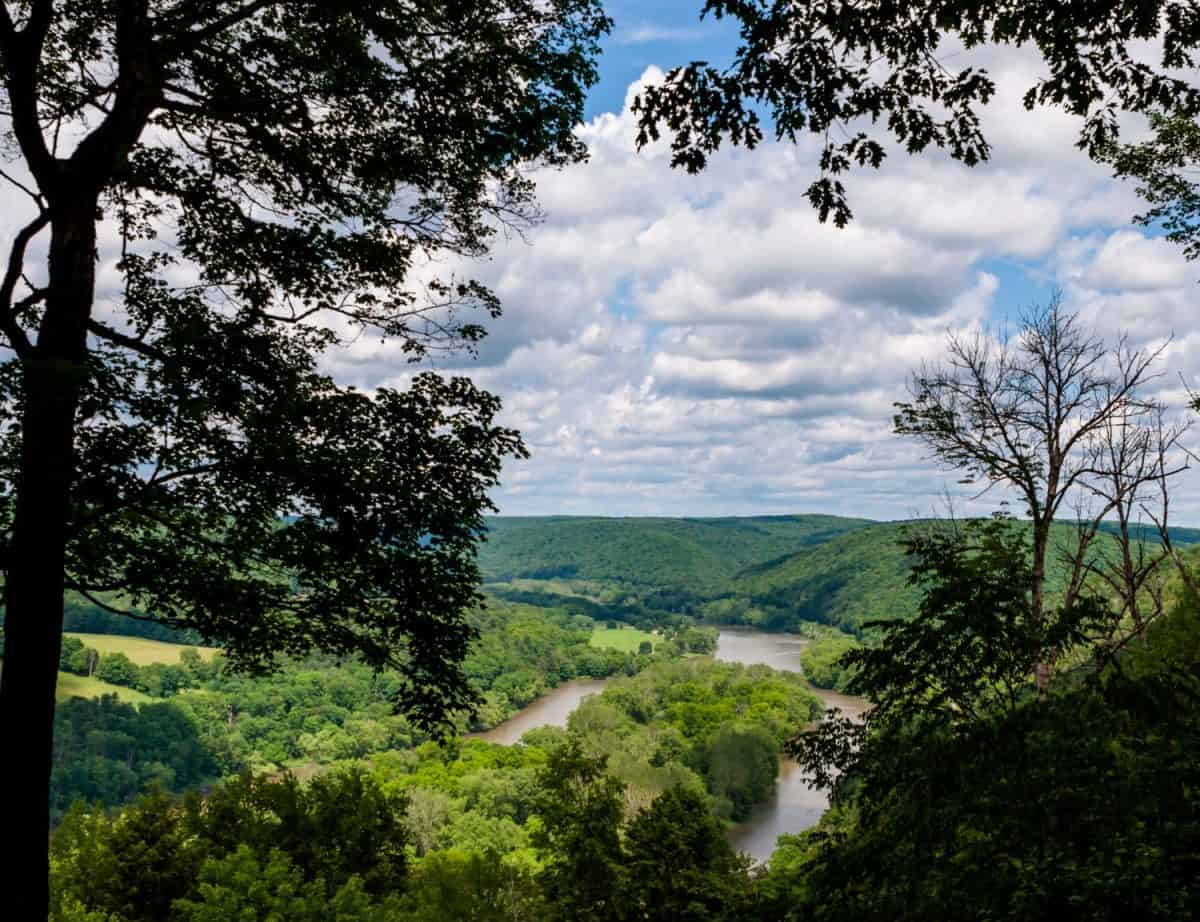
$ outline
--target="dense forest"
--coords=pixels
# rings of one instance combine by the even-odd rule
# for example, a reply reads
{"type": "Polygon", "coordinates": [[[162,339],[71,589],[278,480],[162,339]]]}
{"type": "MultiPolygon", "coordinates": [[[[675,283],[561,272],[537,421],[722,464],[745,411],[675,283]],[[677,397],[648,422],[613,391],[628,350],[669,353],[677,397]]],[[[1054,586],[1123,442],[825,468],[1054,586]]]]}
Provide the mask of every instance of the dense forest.
{"type": "MultiPolygon", "coordinates": [[[[135,663],[123,652],[100,653],[75,636],[64,639],[62,670],[95,676],[114,693],[126,686],[150,697],[141,705],[120,702],[112,695],[98,699],[70,698],[57,707],[52,804],[55,821],[76,798],[112,806],[133,798],[151,782],[176,792],[244,771],[292,769],[308,774],[321,767],[397,749],[412,749],[430,736],[395,711],[399,680],[353,659],[317,655],[283,662],[269,677],[254,677],[233,671],[220,653],[204,658],[194,648],[180,647],[176,662],[135,663]]],[[[597,626],[589,619],[563,611],[496,602],[472,615],[481,634],[464,667],[480,697],[475,712],[458,716],[460,732],[494,727],[553,687],[572,679],[630,675],[657,661],[713,650],[715,632],[691,628],[657,634],[658,649],[626,651],[592,643],[597,626]]]]}

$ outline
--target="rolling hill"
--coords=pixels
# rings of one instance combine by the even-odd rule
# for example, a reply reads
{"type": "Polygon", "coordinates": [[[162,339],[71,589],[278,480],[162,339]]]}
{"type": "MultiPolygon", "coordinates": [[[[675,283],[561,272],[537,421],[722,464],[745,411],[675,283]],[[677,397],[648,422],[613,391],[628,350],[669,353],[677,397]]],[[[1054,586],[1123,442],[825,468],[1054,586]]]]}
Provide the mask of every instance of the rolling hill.
{"type": "Polygon", "coordinates": [[[693,589],[715,589],[742,570],[874,524],[868,520],[821,515],[728,518],[491,517],[487,521],[489,533],[478,557],[486,581],[571,579],[693,589]]]}
{"type": "MultiPolygon", "coordinates": [[[[908,564],[901,543],[904,530],[917,522],[878,523],[833,537],[827,541],[773,561],[746,568],[728,582],[727,593],[766,614],[758,626],[789,629],[799,621],[817,621],[857,632],[866,621],[914,614],[920,597],[916,588],[908,585],[908,564]]],[[[1050,593],[1063,586],[1067,575],[1053,553],[1053,543],[1069,541],[1075,526],[1066,523],[1054,526],[1047,587],[1050,593]]],[[[1192,543],[1197,536],[1195,529],[1172,530],[1173,540],[1181,545],[1192,543]]]]}

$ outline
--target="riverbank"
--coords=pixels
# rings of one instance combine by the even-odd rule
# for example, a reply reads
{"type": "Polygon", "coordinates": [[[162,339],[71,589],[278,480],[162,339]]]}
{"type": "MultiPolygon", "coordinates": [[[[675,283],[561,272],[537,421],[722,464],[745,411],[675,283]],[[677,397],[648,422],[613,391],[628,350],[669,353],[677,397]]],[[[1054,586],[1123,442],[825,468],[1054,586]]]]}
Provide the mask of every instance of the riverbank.
{"type": "MultiPolygon", "coordinates": [[[[798,832],[815,824],[828,805],[825,793],[809,787],[795,761],[783,759],[773,796],[756,806],[750,819],[729,829],[730,843],[757,862],[765,862],[769,857],[780,834],[798,832]]],[[[471,734],[469,738],[513,746],[527,731],[544,726],[565,727],[570,715],[587,696],[600,693],[612,680],[583,680],[569,681],[553,689],[510,719],[487,731],[471,734]]],[[[764,665],[787,672],[802,672],[800,654],[808,639],[795,634],[761,632],[745,628],[721,628],[714,657],[717,661],[750,665],[764,665]]],[[[827,708],[836,707],[849,716],[857,716],[865,710],[867,702],[863,699],[823,689],[811,688],[827,708]]]]}

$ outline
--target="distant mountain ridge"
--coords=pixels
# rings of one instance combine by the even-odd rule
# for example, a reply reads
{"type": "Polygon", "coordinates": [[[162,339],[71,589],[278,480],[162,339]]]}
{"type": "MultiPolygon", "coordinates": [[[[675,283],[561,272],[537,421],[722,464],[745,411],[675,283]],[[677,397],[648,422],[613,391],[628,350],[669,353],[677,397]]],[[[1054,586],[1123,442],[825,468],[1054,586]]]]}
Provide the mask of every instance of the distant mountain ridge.
{"type": "Polygon", "coordinates": [[[538,517],[488,517],[488,539],[480,548],[479,561],[485,580],[538,579],[569,579],[613,581],[635,585],[711,589],[745,568],[791,554],[800,549],[876,523],[870,520],[826,515],[787,515],[719,518],[623,518],[558,516],[538,517]]]}
{"type": "MultiPolygon", "coordinates": [[[[545,605],[564,597],[551,581],[572,580],[617,583],[634,589],[675,589],[682,610],[717,623],[742,623],[765,629],[795,630],[801,621],[817,621],[857,633],[866,621],[914,614],[918,600],[918,590],[908,585],[908,565],[901,542],[904,533],[915,521],[883,522],[823,515],[711,518],[501,517],[488,519],[489,539],[481,548],[480,563],[486,581],[546,580],[545,605]]],[[[1200,528],[1172,528],[1172,539],[1180,546],[1200,543],[1200,528]]],[[[1063,577],[1052,564],[1049,589],[1052,593],[1063,577]]],[[[1054,526],[1064,540],[1074,529],[1070,523],[1054,526]]]]}

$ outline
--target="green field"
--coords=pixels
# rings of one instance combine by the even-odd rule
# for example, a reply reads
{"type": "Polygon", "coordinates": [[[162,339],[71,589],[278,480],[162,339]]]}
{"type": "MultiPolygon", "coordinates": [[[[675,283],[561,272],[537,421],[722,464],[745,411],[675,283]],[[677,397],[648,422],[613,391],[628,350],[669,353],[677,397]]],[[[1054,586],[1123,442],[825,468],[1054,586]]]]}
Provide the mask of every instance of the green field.
{"type": "Polygon", "coordinates": [[[598,629],[594,631],[589,640],[591,646],[599,648],[613,649],[621,652],[636,653],[642,642],[649,641],[654,647],[662,642],[660,638],[651,633],[630,627],[622,627],[615,629],[598,629]]]}
{"type": "MultiPolygon", "coordinates": [[[[61,702],[73,697],[96,698],[108,694],[115,694],[120,700],[130,703],[142,703],[155,700],[139,691],[110,684],[93,677],[85,677],[59,671],[56,685],[56,700],[61,702]]],[[[3,665],[3,660],[0,660],[0,669],[3,665]]]]}
{"type": "Polygon", "coordinates": [[[56,700],[64,701],[73,697],[96,698],[113,693],[124,703],[139,704],[156,700],[140,691],[107,683],[93,677],[86,677],[59,671],[56,692],[56,700]]]}
{"type": "MultiPolygon", "coordinates": [[[[101,656],[117,652],[123,653],[135,664],[141,666],[159,663],[170,665],[179,662],[180,652],[188,647],[181,645],[135,637],[114,635],[71,632],[66,635],[78,639],[86,646],[97,650],[101,656]]],[[[218,651],[214,647],[191,647],[197,650],[202,658],[208,660],[218,651]]]]}

